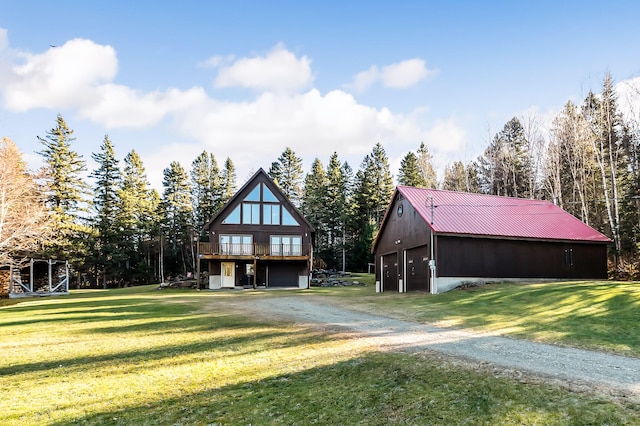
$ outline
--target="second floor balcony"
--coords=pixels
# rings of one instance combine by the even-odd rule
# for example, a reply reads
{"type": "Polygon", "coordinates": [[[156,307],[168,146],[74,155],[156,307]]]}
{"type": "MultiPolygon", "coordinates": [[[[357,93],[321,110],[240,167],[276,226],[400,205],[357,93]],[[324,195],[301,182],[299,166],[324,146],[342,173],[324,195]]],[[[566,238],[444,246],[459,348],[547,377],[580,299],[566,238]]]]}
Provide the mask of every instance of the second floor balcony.
{"type": "Polygon", "coordinates": [[[199,256],[204,258],[211,257],[247,256],[272,257],[304,257],[308,258],[312,252],[312,246],[300,244],[250,244],[218,243],[198,242],[197,252],[199,256]]]}

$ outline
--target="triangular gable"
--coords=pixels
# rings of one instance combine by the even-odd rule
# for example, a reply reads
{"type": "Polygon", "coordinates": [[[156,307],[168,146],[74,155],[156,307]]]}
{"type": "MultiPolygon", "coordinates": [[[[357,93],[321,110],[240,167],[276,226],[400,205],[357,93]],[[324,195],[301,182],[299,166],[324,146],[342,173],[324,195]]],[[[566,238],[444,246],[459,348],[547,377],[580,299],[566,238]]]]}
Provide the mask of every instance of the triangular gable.
{"type": "Polygon", "coordinates": [[[224,220],[232,214],[243,201],[255,202],[259,201],[261,187],[263,188],[262,193],[262,202],[280,203],[282,210],[282,222],[289,218],[289,223],[284,223],[285,226],[292,226],[291,220],[295,221],[300,226],[305,226],[309,228],[311,232],[315,232],[313,227],[291,202],[264,170],[260,168],[208,222],[203,228],[208,229],[216,220],[220,219],[224,220]]]}

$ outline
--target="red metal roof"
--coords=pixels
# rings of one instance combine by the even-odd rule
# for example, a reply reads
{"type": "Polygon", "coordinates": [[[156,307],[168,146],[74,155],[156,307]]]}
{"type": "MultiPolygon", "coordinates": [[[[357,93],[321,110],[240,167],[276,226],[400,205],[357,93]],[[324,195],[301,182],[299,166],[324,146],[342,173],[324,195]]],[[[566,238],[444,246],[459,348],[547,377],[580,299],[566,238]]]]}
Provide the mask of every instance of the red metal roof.
{"type": "Polygon", "coordinates": [[[437,234],[456,234],[556,240],[575,240],[597,242],[612,242],[609,238],[584,223],[559,207],[547,201],[438,190],[404,186],[398,186],[397,191],[415,208],[418,213],[432,228],[437,234]]]}

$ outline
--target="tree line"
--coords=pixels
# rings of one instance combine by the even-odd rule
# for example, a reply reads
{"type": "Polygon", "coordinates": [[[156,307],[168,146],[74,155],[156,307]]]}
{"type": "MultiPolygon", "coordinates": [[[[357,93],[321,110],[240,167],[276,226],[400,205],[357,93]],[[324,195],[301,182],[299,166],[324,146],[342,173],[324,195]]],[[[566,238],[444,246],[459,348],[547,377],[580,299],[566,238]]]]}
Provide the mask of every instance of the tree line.
{"type": "MultiPolygon", "coordinates": [[[[0,263],[6,264],[35,255],[69,260],[80,285],[110,286],[164,280],[167,276],[184,275],[195,270],[195,242],[207,240],[202,227],[237,191],[237,177],[231,157],[219,165],[215,155],[204,150],[187,169],[174,160],[164,169],[161,194],[150,186],[141,157],[132,149],[120,163],[108,135],[92,157],[98,167],[90,172],[91,184],[85,182],[86,163],[72,147],[73,132],[60,114],[53,128],[40,138],[44,169],[29,173],[15,144],[5,137],[0,145],[0,197],[0,263]]],[[[590,92],[579,106],[569,101],[545,131],[537,119],[512,118],[492,137],[482,155],[466,164],[458,160],[446,166],[442,180],[438,179],[431,154],[424,142],[403,157],[396,178],[401,185],[550,200],[611,238],[611,274],[620,277],[638,277],[640,218],[640,122],[621,114],[611,75],[606,75],[600,94],[590,92]]],[[[289,147],[271,164],[268,174],[316,229],[315,257],[322,267],[363,271],[373,261],[370,249],[395,187],[386,151],[378,142],[355,170],[335,152],[325,166],[317,157],[305,174],[302,159],[289,147]]]]}

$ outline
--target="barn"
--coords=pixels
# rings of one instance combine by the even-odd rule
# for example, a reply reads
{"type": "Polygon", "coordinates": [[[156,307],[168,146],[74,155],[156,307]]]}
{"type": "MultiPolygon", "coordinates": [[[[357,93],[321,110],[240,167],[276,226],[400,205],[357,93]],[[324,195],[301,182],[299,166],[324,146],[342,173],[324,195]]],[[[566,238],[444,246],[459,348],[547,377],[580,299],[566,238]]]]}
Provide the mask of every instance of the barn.
{"type": "Polygon", "coordinates": [[[376,292],[391,291],[395,292],[422,291],[434,294],[450,290],[463,284],[513,280],[550,279],[607,279],[607,249],[610,239],[552,203],[547,201],[398,186],[387,209],[372,248],[375,258],[376,292]]]}

